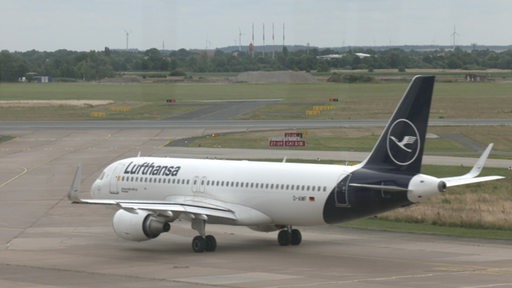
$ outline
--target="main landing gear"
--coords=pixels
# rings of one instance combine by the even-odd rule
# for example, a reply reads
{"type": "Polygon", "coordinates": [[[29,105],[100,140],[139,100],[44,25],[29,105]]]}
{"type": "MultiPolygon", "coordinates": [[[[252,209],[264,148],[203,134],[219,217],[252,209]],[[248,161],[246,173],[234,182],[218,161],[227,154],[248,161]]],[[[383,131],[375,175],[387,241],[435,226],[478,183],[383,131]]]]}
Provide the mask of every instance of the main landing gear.
{"type": "Polygon", "coordinates": [[[209,235],[203,236],[199,235],[195,237],[194,236],[192,243],[192,248],[194,252],[199,253],[206,251],[207,252],[212,252],[216,250],[217,245],[215,237],[211,235],[209,235]]]}
{"type": "Polygon", "coordinates": [[[217,246],[216,238],[211,235],[206,235],[205,231],[206,219],[197,218],[192,220],[191,225],[194,230],[198,231],[199,235],[193,238],[192,243],[192,247],[193,251],[197,253],[201,253],[205,251],[208,252],[212,252],[216,250],[217,246]]]}
{"type": "Polygon", "coordinates": [[[292,245],[295,246],[300,244],[302,240],[302,236],[300,231],[297,229],[292,229],[292,226],[289,225],[284,229],[278,232],[278,241],[279,245],[284,246],[292,245]]]}
{"type": "MultiPolygon", "coordinates": [[[[216,238],[212,235],[205,235],[206,219],[200,218],[199,217],[192,220],[191,223],[192,229],[196,230],[200,235],[194,237],[192,241],[192,250],[197,253],[207,252],[211,252],[215,251],[217,247],[217,243],[216,238]]],[[[290,246],[288,245],[296,246],[300,244],[302,240],[301,232],[297,229],[293,229],[290,224],[283,229],[279,231],[277,239],[280,246],[290,246]]]]}

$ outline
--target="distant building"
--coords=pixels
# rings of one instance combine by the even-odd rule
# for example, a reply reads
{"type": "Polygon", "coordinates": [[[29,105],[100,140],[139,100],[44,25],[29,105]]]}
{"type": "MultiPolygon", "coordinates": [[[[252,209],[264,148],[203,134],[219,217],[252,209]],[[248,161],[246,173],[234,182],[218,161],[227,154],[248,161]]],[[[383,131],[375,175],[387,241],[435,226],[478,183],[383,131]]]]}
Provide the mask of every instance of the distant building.
{"type": "Polygon", "coordinates": [[[51,76],[35,76],[32,78],[32,82],[39,83],[51,83],[53,80],[51,76]]]}
{"type": "MultiPolygon", "coordinates": [[[[331,54],[327,55],[317,56],[318,59],[328,59],[326,60],[339,59],[345,57],[345,54],[331,54]]],[[[371,56],[370,54],[362,53],[355,53],[353,54],[362,59],[363,58],[369,57],[371,56]]]]}
{"type": "Polygon", "coordinates": [[[473,74],[466,74],[465,76],[465,80],[468,82],[480,82],[487,81],[488,79],[488,77],[483,75],[473,74]]]}

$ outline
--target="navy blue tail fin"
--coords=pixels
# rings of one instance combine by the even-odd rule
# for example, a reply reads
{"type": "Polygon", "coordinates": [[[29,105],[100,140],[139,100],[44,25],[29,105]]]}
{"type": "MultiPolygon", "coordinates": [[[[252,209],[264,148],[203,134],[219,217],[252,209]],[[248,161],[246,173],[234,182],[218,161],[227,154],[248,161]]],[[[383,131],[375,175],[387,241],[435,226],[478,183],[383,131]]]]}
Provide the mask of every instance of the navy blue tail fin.
{"type": "Polygon", "coordinates": [[[416,76],[412,80],[408,88],[368,158],[363,163],[364,167],[370,169],[385,170],[415,174],[420,172],[421,168],[426,133],[430,110],[433,88],[435,80],[435,76],[416,76]]]}

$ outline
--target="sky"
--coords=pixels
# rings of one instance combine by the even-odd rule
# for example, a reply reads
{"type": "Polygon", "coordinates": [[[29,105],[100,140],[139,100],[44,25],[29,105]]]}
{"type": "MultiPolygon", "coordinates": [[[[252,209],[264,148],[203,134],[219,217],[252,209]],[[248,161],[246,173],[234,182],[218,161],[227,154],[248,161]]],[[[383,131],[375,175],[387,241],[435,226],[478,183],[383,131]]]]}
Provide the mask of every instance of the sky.
{"type": "Polygon", "coordinates": [[[276,45],[283,45],[283,23],[285,27],[285,45],[308,45],[321,47],[403,45],[451,45],[453,40],[452,34],[456,28],[455,40],[457,45],[512,45],[512,1],[506,0],[339,0],[90,0],[0,0],[0,50],[19,51],[35,50],[50,51],[61,49],[80,51],[126,48],[126,34],[129,34],[128,47],[143,50],[151,48],[166,49],[214,49],[218,47],[237,45],[240,38],[243,45],[248,45],[252,39],[252,28],[254,24],[254,45],[261,45],[265,34],[265,44],[272,45],[272,24],[276,45]]]}

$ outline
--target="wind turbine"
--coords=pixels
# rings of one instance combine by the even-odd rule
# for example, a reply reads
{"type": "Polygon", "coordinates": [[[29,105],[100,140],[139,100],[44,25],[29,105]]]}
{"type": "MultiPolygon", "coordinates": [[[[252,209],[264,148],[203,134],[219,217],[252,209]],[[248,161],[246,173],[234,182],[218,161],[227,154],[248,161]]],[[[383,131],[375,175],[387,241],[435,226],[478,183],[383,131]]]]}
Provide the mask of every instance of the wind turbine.
{"type": "Polygon", "coordinates": [[[460,35],[460,34],[456,32],[456,27],[454,24],[454,29],[452,35],[451,33],[453,48],[453,50],[455,50],[456,42],[456,37],[460,35]]]}
{"type": "Polygon", "coordinates": [[[242,40],[242,33],[240,27],[239,28],[239,32],[238,37],[239,35],[238,40],[239,48],[239,52],[241,52],[242,40]]]}
{"type": "Polygon", "coordinates": [[[129,48],[129,36],[131,32],[131,30],[123,29],[125,33],[126,39],[126,50],[130,49],[129,48]]]}

